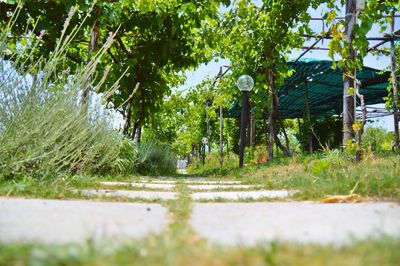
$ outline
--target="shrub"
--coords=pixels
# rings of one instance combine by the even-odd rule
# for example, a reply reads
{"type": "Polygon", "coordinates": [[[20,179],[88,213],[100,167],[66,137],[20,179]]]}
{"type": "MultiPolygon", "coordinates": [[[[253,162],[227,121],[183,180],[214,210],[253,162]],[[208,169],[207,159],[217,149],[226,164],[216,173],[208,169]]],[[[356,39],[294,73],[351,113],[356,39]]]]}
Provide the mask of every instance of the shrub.
{"type": "Polygon", "coordinates": [[[373,151],[375,151],[379,152],[391,150],[392,146],[393,134],[392,132],[387,132],[384,128],[380,127],[366,127],[363,136],[363,145],[365,148],[369,148],[373,151]]]}
{"type": "Polygon", "coordinates": [[[149,174],[153,175],[164,174],[174,174],[176,171],[176,156],[171,149],[167,146],[162,144],[158,144],[154,142],[147,142],[138,144],[137,149],[137,153],[136,164],[135,168],[138,173],[143,174],[149,174]]]}
{"type": "MultiPolygon", "coordinates": [[[[88,87],[90,83],[98,62],[111,43],[110,38],[93,59],[83,67],[79,67],[72,73],[62,68],[68,44],[78,29],[72,30],[69,36],[59,39],[55,51],[45,59],[34,62],[33,57],[36,47],[40,41],[34,38],[26,42],[24,47],[15,46],[11,47],[8,38],[11,32],[12,21],[0,33],[0,74],[2,78],[0,85],[0,177],[11,177],[22,175],[44,176],[62,172],[69,173],[101,174],[124,173],[133,171],[136,152],[132,143],[110,128],[105,112],[102,108],[92,103],[88,105],[80,102],[82,88],[88,87]]],[[[65,27],[60,36],[64,36],[69,23],[65,23],[65,27]]],[[[99,89],[101,82],[92,86],[99,89]]]]}

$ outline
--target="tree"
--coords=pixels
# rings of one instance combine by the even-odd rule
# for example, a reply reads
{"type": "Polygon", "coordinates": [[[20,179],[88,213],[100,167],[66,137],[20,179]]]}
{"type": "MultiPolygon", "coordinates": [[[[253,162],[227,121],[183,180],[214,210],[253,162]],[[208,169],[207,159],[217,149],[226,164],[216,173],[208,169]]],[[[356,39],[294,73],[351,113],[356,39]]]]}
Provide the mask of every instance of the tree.
{"type": "MultiPolygon", "coordinates": [[[[345,99],[343,107],[343,115],[344,119],[343,123],[343,145],[346,146],[351,142],[354,135],[356,140],[357,148],[355,159],[360,161],[362,148],[362,136],[366,119],[364,114],[362,121],[358,121],[353,117],[354,109],[354,98],[357,97],[363,102],[363,97],[359,92],[356,82],[356,70],[362,68],[363,64],[363,59],[369,51],[369,43],[367,39],[367,35],[374,23],[379,23],[384,30],[387,26],[387,21],[385,17],[399,8],[399,2],[394,0],[385,1],[375,0],[368,1],[346,0],[346,20],[334,20],[337,15],[335,10],[339,9],[340,3],[331,4],[327,23],[331,30],[329,33],[332,34],[332,40],[329,44],[330,49],[329,54],[333,60],[335,54],[339,54],[340,58],[337,64],[343,69],[344,83],[343,92],[345,99]],[[344,27],[345,32],[341,31],[344,27]]],[[[336,67],[336,63],[334,63],[333,67],[336,67]]]]}
{"type": "MultiPolygon", "coordinates": [[[[30,17],[34,18],[41,16],[30,29],[37,35],[43,34],[44,45],[39,49],[42,54],[48,53],[57,44],[56,39],[64,22],[60,18],[66,15],[72,6],[79,4],[79,16],[70,22],[81,27],[80,33],[69,48],[68,55],[72,68],[88,62],[100,43],[107,37],[110,31],[115,34],[114,44],[108,51],[108,56],[101,62],[104,72],[108,72],[108,84],[120,79],[120,86],[113,94],[107,95],[107,101],[122,114],[126,119],[125,133],[134,136],[140,129],[149,119],[152,115],[158,111],[165,96],[170,93],[170,87],[177,85],[182,79],[178,73],[182,70],[193,67],[210,59],[212,55],[212,51],[209,45],[213,37],[211,28],[204,26],[218,20],[218,7],[220,3],[230,4],[225,0],[187,1],[172,1],[150,0],[136,1],[122,0],[117,1],[51,0],[47,1],[37,1],[36,5],[28,1],[22,1],[24,5],[15,31],[15,35],[22,34],[26,20],[30,17]],[[113,65],[110,70],[106,65],[113,65]],[[89,17],[84,16],[89,13],[89,17]]],[[[7,21],[7,14],[16,9],[15,1],[9,0],[4,3],[0,3],[0,16],[7,21]]],[[[90,88],[91,79],[97,77],[88,77],[88,90],[90,88]]],[[[84,89],[84,100],[88,96],[88,91],[84,89]]]]}
{"type": "Polygon", "coordinates": [[[301,46],[303,40],[299,35],[305,31],[309,31],[307,24],[310,18],[307,12],[309,5],[315,7],[324,1],[309,1],[300,0],[296,1],[288,0],[271,1],[265,0],[262,6],[258,7],[249,0],[241,0],[230,12],[225,14],[221,27],[221,36],[225,36],[220,45],[221,56],[229,58],[234,75],[232,77],[236,79],[240,74],[249,74],[256,78],[256,83],[251,99],[260,114],[268,115],[268,147],[269,159],[273,158],[273,143],[277,144],[287,156],[291,153],[288,148],[282,145],[278,136],[279,128],[279,120],[278,99],[276,88],[289,73],[286,61],[288,52],[293,48],[301,46]],[[268,94],[268,101],[264,98],[268,94]],[[297,27],[297,32],[293,29],[297,27]]]}

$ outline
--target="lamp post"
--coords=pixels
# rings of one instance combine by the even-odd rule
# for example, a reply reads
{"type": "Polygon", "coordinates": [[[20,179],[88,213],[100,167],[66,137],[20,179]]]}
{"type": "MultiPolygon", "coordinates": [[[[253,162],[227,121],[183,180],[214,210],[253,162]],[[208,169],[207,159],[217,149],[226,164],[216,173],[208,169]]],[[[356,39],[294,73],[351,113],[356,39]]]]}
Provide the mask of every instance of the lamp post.
{"type": "Polygon", "coordinates": [[[205,147],[208,142],[208,138],[204,137],[202,139],[202,145],[203,143],[202,148],[202,157],[203,167],[205,163],[205,155],[206,157],[205,147]]]}
{"type": "Polygon", "coordinates": [[[248,92],[251,91],[254,86],[254,82],[252,78],[248,75],[243,75],[238,78],[237,82],[237,86],[242,92],[242,108],[241,117],[240,136],[240,140],[239,161],[239,168],[243,167],[244,155],[245,142],[246,134],[246,127],[245,123],[247,115],[247,111],[248,107],[247,108],[248,96],[248,92]]]}

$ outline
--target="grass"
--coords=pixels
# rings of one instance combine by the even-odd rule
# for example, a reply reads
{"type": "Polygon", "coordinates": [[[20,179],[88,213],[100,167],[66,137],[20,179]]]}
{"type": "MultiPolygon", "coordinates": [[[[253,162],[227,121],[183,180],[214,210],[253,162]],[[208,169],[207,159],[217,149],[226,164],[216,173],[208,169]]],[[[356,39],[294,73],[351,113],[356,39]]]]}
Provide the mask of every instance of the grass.
{"type": "Polygon", "coordinates": [[[333,151],[325,154],[317,154],[310,156],[303,156],[279,159],[269,163],[258,165],[251,165],[244,168],[245,169],[232,168],[228,172],[221,175],[210,175],[210,177],[223,179],[227,178],[232,179],[240,179],[245,184],[263,185],[265,189],[282,189],[295,190],[299,191],[294,198],[301,200],[318,200],[327,196],[340,194],[345,195],[353,192],[372,199],[400,201],[400,155],[393,153],[381,155],[367,154],[362,162],[358,163],[354,163],[344,153],[333,151]]]}
{"type": "Polygon", "coordinates": [[[297,265],[301,266],[326,265],[347,265],[351,266],[386,265],[400,265],[400,239],[388,238],[372,239],[354,243],[350,245],[341,247],[313,245],[302,245],[286,243],[271,242],[261,243],[254,247],[224,247],[208,242],[197,235],[193,230],[188,222],[191,212],[192,202],[187,185],[181,179],[177,184],[179,192],[178,198],[164,203],[169,211],[171,220],[167,230],[157,235],[152,235],[140,240],[135,240],[118,245],[106,243],[95,244],[89,241],[82,244],[56,245],[45,245],[37,243],[30,243],[0,244],[0,266],[41,265],[91,265],[95,266],[110,265],[134,265],[147,266],[160,265],[181,266],[192,265],[196,266],[223,265],[297,265]]]}
{"type": "MultiPolygon", "coordinates": [[[[318,155],[280,159],[268,164],[247,166],[243,169],[232,168],[227,175],[221,176],[210,175],[206,180],[241,180],[243,184],[254,185],[260,185],[259,189],[268,189],[275,190],[283,189],[299,191],[290,199],[303,200],[319,200],[332,195],[346,195],[352,191],[371,200],[400,201],[400,154],[387,154],[383,156],[371,155],[359,163],[348,162],[342,153],[329,153],[324,155],[318,155]]],[[[85,176],[66,176],[55,178],[41,178],[41,179],[26,177],[12,180],[0,179],[0,196],[29,197],[56,198],[99,198],[76,194],[71,192],[72,189],[98,188],[111,188],[100,184],[100,181],[118,181],[137,182],[144,179],[138,176],[95,177],[85,176]]],[[[139,188],[131,186],[118,186],[114,188],[134,190],[145,190],[152,191],[158,189],[146,188],[139,188]]],[[[169,176],[168,180],[175,180],[179,183],[184,179],[182,175],[175,178],[169,176]]],[[[153,182],[157,179],[145,177],[146,181],[153,182]]],[[[186,184],[192,183],[190,179],[186,179],[186,184]]],[[[215,191],[226,191],[226,189],[216,189],[215,191]]],[[[190,190],[194,192],[200,192],[204,190],[190,190]]],[[[169,191],[176,191],[175,188],[169,191]]]]}
{"type": "Polygon", "coordinates": [[[86,195],[82,193],[77,193],[73,190],[80,189],[104,189],[104,187],[100,185],[98,177],[76,176],[67,177],[51,179],[52,178],[44,178],[40,179],[29,177],[20,178],[15,180],[5,180],[0,179],[0,197],[25,197],[34,198],[57,199],[86,199],[103,201],[126,202],[147,202],[149,203],[162,202],[162,199],[153,199],[133,198],[114,196],[90,195],[86,195]]]}
{"type": "Polygon", "coordinates": [[[250,248],[226,248],[219,246],[207,244],[203,240],[182,235],[172,239],[170,235],[166,233],[158,236],[151,236],[139,242],[134,242],[118,247],[106,246],[97,246],[89,243],[82,245],[50,246],[35,244],[0,245],[0,266],[32,265],[94,265],[98,266],[107,265],[139,265],[148,266],[159,265],[169,265],[173,266],[186,265],[202,266],[211,265],[293,265],[300,266],[331,265],[366,266],[370,265],[391,266],[399,265],[400,259],[399,251],[400,245],[399,240],[391,239],[385,239],[360,242],[356,244],[339,248],[327,246],[306,245],[306,246],[275,243],[267,243],[250,248]]]}

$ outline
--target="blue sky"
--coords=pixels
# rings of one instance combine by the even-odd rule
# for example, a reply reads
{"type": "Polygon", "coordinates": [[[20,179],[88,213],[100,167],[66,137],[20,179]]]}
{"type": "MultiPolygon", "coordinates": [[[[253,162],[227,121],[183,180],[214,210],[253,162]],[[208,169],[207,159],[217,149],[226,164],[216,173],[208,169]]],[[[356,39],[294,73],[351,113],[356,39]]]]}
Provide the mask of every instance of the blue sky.
{"type": "MultiPolygon", "coordinates": [[[[208,77],[215,77],[219,71],[220,66],[225,65],[229,65],[229,60],[219,59],[219,62],[211,62],[206,65],[204,64],[200,65],[198,69],[193,71],[188,71],[185,73],[187,78],[186,83],[178,88],[188,90],[192,87],[208,77]]],[[[364,65],[377,69],[385,69],[389,70],[390,62],[390,58],[387,56],[375,56],[369,53],[364,60],[364,65]]],[[[376,126],[381,126],[391,131],[393,130],[393,116],[376,119],[373,125],[376,126]]],[[[304,57],[331,60],[328,56],[328,51],[315,50],[307,53],[304,57]]],[[[311,17],[321,17],[327,9],[323,5],[316,10],[310,8],[309,13],[311,17]]],[[[385,32],[379,32],[380,26],[375,24],[367,36],[382,36],[385,32]]],[[[312,21],[311,24],[312,29],[316,32],[322,32],[322,21],[312,21]]],[[[303,51],[301,50],[293,50],[290,57],[296,59],[303,51]]],[[[319,43],[316,47],[328,47],[329,40],[325,40],[323,44],[319,43]]],[[[398,29],[400,25],[400,18],[396,18],[395,25],[395,29],[398,29]]],[[[314,41],[313,39],[306,42],[304,46],[310,46],[314,41]]],[[[230,9],[221,6],[220,11],[222,13],[227,11],[230,9]]],[[[261,0],[254,1],[254,4],[261,6],[261,0]]],[[[371,46],[377,43],[376,41],[371,41],[369,46],[371,46]]],[[[338,13],[339,16],[343,16],[344,8],[342,8],[342,13],[338,13]]],[[[385,47],[389,47],[389,43],[381,46],[381,48],[385,47]]],[[[376,105],[379,107],[385,107],[382,105],[376,105]]]]}

